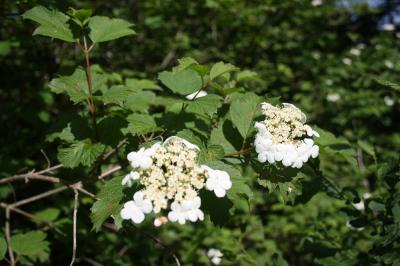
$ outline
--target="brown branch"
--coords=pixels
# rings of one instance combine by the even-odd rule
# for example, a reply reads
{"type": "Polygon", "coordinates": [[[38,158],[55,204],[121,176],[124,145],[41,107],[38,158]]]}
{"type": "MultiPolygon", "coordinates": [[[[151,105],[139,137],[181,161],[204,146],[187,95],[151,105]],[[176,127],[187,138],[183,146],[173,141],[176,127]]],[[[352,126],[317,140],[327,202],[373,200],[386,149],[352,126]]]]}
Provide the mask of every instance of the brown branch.
{"type": "Polygon", "coordinates": [[[76,246],[77,248],[76,240],[77,218],[78,202],[78,198],[79,194],[77,189],[74,189],[74,202],[73,221],[73,244],[72,257],[71,261],[70,266],[73,266],[75,262],[76,256],[76,246]]]}
{"type": "Polygon", "coordinates": [[[60,179],[56,177],[49,176],[43,175],[36,173],[31,172],[21,175],[17,175],[5,178],[0,179],[0,185],[7,183],[10,183],[16,181],[23,180],[26,182],[28,182],[30,180],[39,180],[46,181],[54,183],[60,183],[60,179]]]}
{"type": "Polygon", "coordinates": [[[109,152],[104,155],[103,155],[102,159],[103,161],[107,159],[113,154],[120,148],[125,144],[127,143],[127,138],[124,139],[114,148],[109,152]]]}
{"type": "Polygon", "coordinates": [[[86,38],[87,37],[83,36],[84,48],[83,50],[85,62],[85,70],[88,87],[89,93],[89,109],[92,117],[92,121],[95,135],[95,140],[99,142],[99,134],[97,126],[96,115],[96,105],[93,99],[93,86],[91,74],[91,66],[89,56],[90,51],[93,47],[93,44],[92,46],[88,48],[86,38]]]}
{"type": "Polygon", "coordinates": [[[172,61],[176,54],[176,50],[174,49],[170,51],[169,52],[165,57],[162,62],[161,65],[160,64],[161,69],[165,69],[170,63],[172,61]]]}
{"type": "Polygon", "coordinates": [[[45,173],[50,172],[63,167],[63,165],[61,164],[57,164],[59,165],[56,165],[52,167],[47,168],[38,172],[35,173],[37,174],[41,174],[45,173]]]}
{"type": "Polygon", "coordinates": [[[105,177],[110,175],[115,172],[120,170],[121,169],[123,168],[121,166],[117,166],[115,167],[114,167],[106,171],[99,176],[98,175],[98,179],[103,179],[105,177]]]}
{"type": "Polygon", "coordinates": [[[47,197],[51,195],[56,194],[67,189],[69,187],[67,186],[61,186],[63,187],[56,188],[36,195],[19,201],[9,205],[12,207],[18,207],[37,200],[47,197]]]}
{"type": "Polygon", "coordinates": [[[11,241],[10,224],[10,208],[6,208],[5,213],[5,219],[6,217],[5,226],[5,234],[8,247],[8,251],[9,255],[10,263],[11,266],[14,266],[16,263],[14,256],[13,250],[12,249],[10,239],[11,241]]]}
{"type": "Polygon", "coordinates": [[[57,228],[55,224],[51,222],[47,221],[44,221],[36,219],[33,215],[27,212],[15,207],[13,207],[5,203],[1,202],[0,203],[0,207],[4,208],[5,209],[9,208],[12,211],[30,219],[31,220],[39,223],[44,224],[52,228],[60,234],[65,236],[65,234],[57,228]]]}

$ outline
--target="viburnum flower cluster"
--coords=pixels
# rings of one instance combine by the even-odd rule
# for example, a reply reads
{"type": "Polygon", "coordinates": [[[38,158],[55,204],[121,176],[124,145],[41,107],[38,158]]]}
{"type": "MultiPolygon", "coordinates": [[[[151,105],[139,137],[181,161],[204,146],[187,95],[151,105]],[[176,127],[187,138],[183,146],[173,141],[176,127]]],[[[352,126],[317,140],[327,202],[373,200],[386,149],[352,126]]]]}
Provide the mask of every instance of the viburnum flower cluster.
{"type": "Polygon", "coordinates": [[[199,196],[199,191],[204,188],[214,192],[217,197],[224,197],[232,185],[229,174],[224,171],[213,169],[207,166],[198,164],[197,160],[199,152],[199,148],[195,145],[181,138],[175,136],[169,138],[162,143],[157,143],[147,149],[142,147],[139,151],[129,153],[127,158],[130,162],[133,169],[122,181],[122,185],[132,186],[133,182],[138,182],[143,188],[135,193],[132,200],[125,203],[121,213],[122,219],[129,219],[136,223],[141,223],[144,219],[146,214],[153,212],[158,216],[154,221],[154,226],[159,226],[169,221],[183,224],[187,221],[195,222],[204,219],[204,214],[201,208],[201,200],[199,196]],[[167,216],[159,215],[162,211],[167,211],[167,216]]]}
{"type": "Polygon", "coordinates": [[[261,105],[262,111],[265,116],[265,120],[261,122],[256,122],[255,127],[258,131],[254,142],[258,156],[258,160],[263,163],[267,161],[272,164],[276,162],[281,162],[285,167],[301,168],[310,157],[315,158],[319,155],[319,147],[313,143],[313,136],[319,137],[319,134],[308,125],[306,123],[306,118],[305,114],[295,106],[284,102],[281,107],[276,107],[264,102],[261,105]]]}

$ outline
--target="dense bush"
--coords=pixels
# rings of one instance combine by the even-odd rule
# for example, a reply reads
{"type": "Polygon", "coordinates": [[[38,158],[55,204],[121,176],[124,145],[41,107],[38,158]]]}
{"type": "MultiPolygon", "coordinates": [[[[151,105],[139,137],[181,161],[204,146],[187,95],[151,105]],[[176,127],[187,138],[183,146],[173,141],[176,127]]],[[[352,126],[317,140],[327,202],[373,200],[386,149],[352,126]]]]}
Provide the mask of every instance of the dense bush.
{"type": "MultiPolygon", "coordinates": [[[[227,0],[181,1],[35,1],[6,1],[2,7],[0,52],[2,81],[0,93],[1,105],[0,201],[4,230],[0,231],[0,259],[3,264],[40,265],[76,264],[91,265],[400,265],[400,199],[399,116],[398,46],[400,37],[394,24],[399,6],[393,1],[336,1],[332,0],[258,1],[227,0]],[[141,223],[123,220],[120,213],[137,190],[147,188],[143,180],[133,180],[131,165],[145,165],[146,153],[126,155],[133,151],[143,150],[172,136],[177,136],[195,145],[196,161],[207,181],[225,171],[229,176],[222,193],[215,188],[221,184],[207,184],[199,193],[204,221],[200,212],[174,222],[174,215],[159,218],[160,227],[153,225],[153,219],[161,215],[147,214],[141,223]],[[292,156],[271,160],[261,155],[266,136],[258,125],[273,112],[263,102],[280,107],[288,101],[307,113],[307,121],[319,136],[288,136],[295,144],[311,137],[319,148],[318,158],[314,150],[301,163],[292,156]],[[128,188],[120,183],[133,185],[128,188]]],[[[284,105],[292,116],[300,115],[296,108],[284,105]]],[[[149,173],[134,166],[142,176],[149,173]]],[[[285,126],[289,118],[277,121],[285,126]]]]}

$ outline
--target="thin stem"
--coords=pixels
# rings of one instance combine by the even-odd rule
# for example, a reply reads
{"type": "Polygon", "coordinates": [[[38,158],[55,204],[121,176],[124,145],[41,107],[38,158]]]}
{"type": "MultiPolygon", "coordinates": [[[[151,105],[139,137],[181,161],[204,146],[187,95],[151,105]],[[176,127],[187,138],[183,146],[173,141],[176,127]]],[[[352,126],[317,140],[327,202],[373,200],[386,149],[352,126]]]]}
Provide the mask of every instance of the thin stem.
{"type": "Polygon", "coordinates": [[[6,220],[5,223],[5,231],[6,239],[8,247],[8,251],[9,255],[10,263],[11,266],[14,266],[16,263],[11,245],[10,240],[11,239],[10,232],[10,208],[7,207],[5,211],[6,220]]]}
{"type": "Polygon", "coordinates": [[[250,153],[254,148],[255,147],[250,146],[252,147],[243,148],[236,152],[232,152],[232,153],[225,154],[225,157],[229,157],[234,156],[242,155],[250,153]]]}
{"type": "Polygon", "coordinates": [[[95,132],[95,140],[98,141],[99,139],[99,135],[97,126],[96,115],[96,105],[93,99],[93,87],[91,73],[91,68],[89,56],[90,51],[93,47],[93,45],[89,47],[88,47],[87,43],[86,38],[87,37],[83,36],[83,43],[84,41],[83,51],[85,59],[85,63],[86,77],[88,86],[89,94],[89,108],[92,118],[93,127],[95,132]]]}
{"type": "Polygon", "coordinates": [[[65,234],[57,228],[55,224],[51,222],[39,220],[37,219],[31,214],[21,209],[14,207],[2,202],[0,202],[0,207],[7,209],[7,208],[14,212],[19,214],[29,219],[34,222],[38,222],[47,226],[54,229],[57,232],[65,236],[65,234]]]}
{"type": "Polygon", "coordinates": [[[36,195],[25,199],[9,205],[12,207],[16,207],[27,204],[28,203],[47,197],[51,195],[56,194],[67,189],[68,187],[66,186],[62,186],[64,187],[61,187],[36,195]]]}
{"type": "Polygon", "coordinates": [[[39,180],[46,181],[54,183],[60,183],[60,179],[56,177],[47,176],[35,173],[28,173],[26,174],[13,176],[1,179],[0,180],[0,185],[7,183],[9,183],[20,180],[24,180],[27,182],[30,180],[39,180]]]}
{"type": "Polygon", "coordinates": [[[79,194],[77,189],[74,189],[74,202],[73,221],[73,244],[72,257],[71,261],[70,266],[73,266],[75,262],[76,256],[76,250],[77,246],[76,242],[77,222],[77,218],[78,202],[78,198],[79,194]]]}

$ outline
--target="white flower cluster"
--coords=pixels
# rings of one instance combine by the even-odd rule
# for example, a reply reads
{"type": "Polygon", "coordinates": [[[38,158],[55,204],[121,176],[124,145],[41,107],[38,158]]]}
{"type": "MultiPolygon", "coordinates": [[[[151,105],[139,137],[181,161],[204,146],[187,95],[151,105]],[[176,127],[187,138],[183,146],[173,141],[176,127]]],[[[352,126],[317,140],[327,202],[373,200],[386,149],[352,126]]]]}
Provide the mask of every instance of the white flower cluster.
{"type": "Polygon", "coordinates": [[[201,204],[201,200],[198,195],[198,191],[204,188],[214,192],[217,197],[225,197],[226,191],[231,188],[232,184],[228,173],[220,170],[216,170],[204,165],[198,165],[197,160],[199,149],[197,146],[183,139],[174,136],[169,138],[162,143],[157,143],[148,149],[142,148],[138,151],[129,153],[127,157],[130,162],[133,169],[122,181],[122,185],[132,186],[133,182],[137,181],[143,188],[134,194],[133,200],[126,202],[121,212],[122,219],[131,219],[134,223],[141,223],[144,219],[144,215],[153,211],[156,215],[163,210],[168,210],[167,216],[160,216],[154,220],[154,226],[159,226],[169,221],[183,224],[187,221],[195,222],[204,219],[204,214],[200,208],[201,204]]]}
{"type": "Polygon", "coordinates": [[[326,98],[328,100],[326,101],[332,102],[336,102],[340,100],[341,99],[341,95],[337,93],[329,93],[326,98]]]}
{"type": "Polygon", "coordinates": [[[272,164],[276,162],[280,162],[287,167],[301,168],[310,157],[315,158],[319,155],[319,148],[312,139],[313,136],[319,137],[319,134],[308,125],[305,124],[306,120],[306,116],[298,108],[291,104],[283,103],[282,107],[276,107],[266,103],[262,103],[261,107],[265,116],[265,120],[261,122],[256,122],[255,127],[258,132],[255,139],[256,152],[258,153],[258,160],[263,163],[267,161],[272,164]]]}
{"type": "Polygon", "coordinates": [[[213,265],[219,265],[221,262],[223,255],[223,254],[220,250],[212,248],[208,250],[207,255],[210,259],[213,265]]]}

